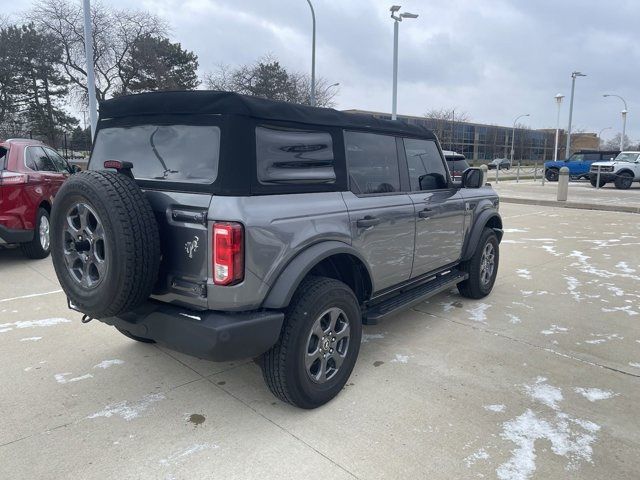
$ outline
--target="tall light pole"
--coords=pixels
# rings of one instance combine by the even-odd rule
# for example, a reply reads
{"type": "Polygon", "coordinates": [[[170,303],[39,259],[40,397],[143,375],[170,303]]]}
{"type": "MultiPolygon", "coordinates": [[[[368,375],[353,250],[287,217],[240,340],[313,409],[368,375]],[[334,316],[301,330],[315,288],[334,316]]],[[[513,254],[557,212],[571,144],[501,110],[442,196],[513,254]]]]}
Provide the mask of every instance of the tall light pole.
{"type": "Polygon", "coordinates": [[[557,123],[555,136],[554,159],[554,161],[557,161],[558,147],[559,140],[560,118],[561,106],[564,96],[558,93],[555,97],[557,104],[557,123]]]}
{"type": "Polygon", "coordinates": [[[604,94],[603,97],[616,97],[620,99],[624,104],[624,108],[621,113],[623,122],[621,138],[620,143],[620,150],[623,151],[624,149],[624,140],[626,133],[626,118],[628,111],[627,104],[624,98],[618,95],[614,94],[604,94]]]}
{"type": "Polygon", "coordinates": [[[514,158],[514,149],[515,131],[516,125],[518,120],[521,118],[530,116],[530,114],[523,114],[515,118],[513,125],[512,134],[511,156],[511,163],[513,166],[514,158]]]}
{"type": "Polygon", "coordinates": [[[310,0],[306,0],[310,8],[312,17],[312,56],[311,79],[311,85],[310,100],[311,106],[316,106],[315,91],[315,67],[316,45],[316,23],[315,12],[312,4],[310,0]]]}
{"type": "Polygon", "coordinates": [[[89,112],[91,128],[91,134],[92,140],[95,134],[97,123],[97,104],[95,88],[94,57],[92,32],[91,15],[90,0],[83,0],[84,20],[84,37],[86,64],[88,97],[89,101],[89,112]]]}
{"type": "Polygon", "coordinates": [[[415,19],[419,15],[406,12],[397,14],[402,6],[395,5],[390,7],[391,17],[394,21],[394,42],[393,65],[393,81],[392,104],[392,120],[396,120],[397,116],[397,86],[398,64],[398,47],[399,25],[403,18],[410,19],[415,19]]]}
{"type": "Polygon", "coordinates": [[[607,130],[609,130],[613,128],[611,127],[605,127],[600,130],[598,135],[598,139],[601,140],[602,133],[607,130]]]}
{"type": "Polygon", "coordinates": [[[587,75],[580,73],[582,72],[575,71],[571,74],[572,78],[572,83],[570,103],[569,119],[567,135],[567,139],[565,156],[567,159],[570,155],[571,139],[572,119],[574,98],[575,86],[575,82],[577,77],[583,77],[587,75]]]}

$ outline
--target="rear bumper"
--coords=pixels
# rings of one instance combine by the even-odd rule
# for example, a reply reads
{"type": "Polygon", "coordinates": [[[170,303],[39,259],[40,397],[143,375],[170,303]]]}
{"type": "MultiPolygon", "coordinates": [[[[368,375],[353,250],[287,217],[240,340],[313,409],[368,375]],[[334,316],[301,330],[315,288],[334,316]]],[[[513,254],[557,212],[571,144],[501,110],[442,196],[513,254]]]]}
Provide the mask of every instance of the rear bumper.
{"type": "Polygon", "coordinates": [[[0,243],[23,243],[31,241],[33,238],[34,233],[33,230],[11,229],[4,226],[0,223],[0,243]]]}
{"type": "Polygon", "coordinates": [[[284,318],[284,313],[276,311],[237,312],[239,313],[209,311],[197,312],[171,305],[153,301],[148,301],[137,309],[119,316],[100,319],[104,323],[126,330],[133,335],[151,339],[174,350],[200,358],[216,361],[225,361],[256,357],[270,349],[278,340],[284,318]]]}
{"type": "MultiPolygon", "coordinates": [[[[600,175],[600,180],[606,182],[614,182],[617,176],[613,173],[609,173],[601,172],[600,175]]],[[[590,180],[597,181],[597,176],[598,176],[597,172],[590,172],[589,176],[590,180]]]]}

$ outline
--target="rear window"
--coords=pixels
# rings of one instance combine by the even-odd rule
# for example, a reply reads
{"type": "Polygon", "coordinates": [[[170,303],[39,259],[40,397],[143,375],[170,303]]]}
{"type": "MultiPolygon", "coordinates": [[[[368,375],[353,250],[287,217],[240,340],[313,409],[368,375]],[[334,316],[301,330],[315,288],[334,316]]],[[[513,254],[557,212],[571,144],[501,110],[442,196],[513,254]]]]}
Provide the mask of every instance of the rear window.
{"type": "Polygon", "coordinates": [[[172,125],[147,125],[102,128],[98,132],[90,162],[89,169],[103,169],[103,162],[107,160],[117,160],[131,162],[133,166],[133,176],[138,179],[178,182],[211,183],[216,179],[218,170],[220,139],[220,129],[216,126],[172,125]]]}
{"type": "Polygon", "coordinates": [[[6,167],[6,159],[8,156],[8,150],[3,147],[0,147],[0,170],[4,170],[6,167]]]}
{"type": "Polygon", "coordinates": [[[469,168],[469,164],[464,160],[448,160],[447,158],[447,163],[449,167],[450,171],[462,172],[463,171],[469,168]]]}

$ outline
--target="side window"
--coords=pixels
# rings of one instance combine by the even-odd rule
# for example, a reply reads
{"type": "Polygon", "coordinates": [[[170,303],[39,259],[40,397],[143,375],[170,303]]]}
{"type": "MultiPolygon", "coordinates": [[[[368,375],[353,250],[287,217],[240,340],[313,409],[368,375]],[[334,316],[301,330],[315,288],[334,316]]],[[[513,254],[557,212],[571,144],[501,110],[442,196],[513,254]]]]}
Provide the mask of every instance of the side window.
{"type": "Polygon", "coordinates": [[[334,183],[336,179],[334,167],[334,157],[332,137],[328,132],[295,130],[273,127],[256,127],[256,136],[257,177],[261,184],[315,184],[334,183]]]}
{"type": "Polygon", "coordinates": [[[601,155],[598,153],[589,153],[584,155],[584,160],[587,161],[598,161],[601,159],[601,155]]]}
{"type": "Polygon", "coordinates": [[[50,159],[54,164],[58,171],[63,172],[67,172],[70,170],[65,159],[61,156],[54,150],[50,148],[45,147],[45,151],[50,159]]]}
{"type": "Polygon", "coordinates": [[[443,189],[448,187],[447,174],[438,149],[434,141],[404,138],[404,145],[409,171],[411,191],[426,190],[443,189]]]}
{"type": "Polygon", "coordinates": [[[397,151],[395,137],[386,135],[346,131],[344,133],[350,187],[353,192],[363,194],[396,192],[401,191],[397,151]]]}
{"type": "Polygon", "coordinates": [[[47,155],[42,147],[27,147],[26,165],[33,170],[42,171],[56,172],[57,170],[54,164],[51,160],[47,155]]]}
{"type": "Polygon", "coordinates": [[[38,170],[37,161],[39,153],[41,153],[41,147],[27,147],[25,151],[25,165],[30,169],[36,171],[38,170]]]}

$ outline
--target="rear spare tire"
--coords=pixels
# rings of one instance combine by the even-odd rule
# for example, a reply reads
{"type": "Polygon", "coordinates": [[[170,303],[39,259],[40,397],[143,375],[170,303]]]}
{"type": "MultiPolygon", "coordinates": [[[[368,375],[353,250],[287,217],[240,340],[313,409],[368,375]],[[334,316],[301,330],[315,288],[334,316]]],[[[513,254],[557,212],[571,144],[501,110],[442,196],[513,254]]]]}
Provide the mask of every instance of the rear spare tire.
{"type": "Polygon", "coordinates": [[[157,279],[160,257],[160,251],[158,227],[151,206],[134,180],[124,175],[107,171],[86,171],[74,175],[65,182],[57,194],[51,217],[51,248],[54,267],[59,281],[67,296],[74,306],[91,317],[100,318],[114,316],[134,309],[148,298],[157,279]]]}

